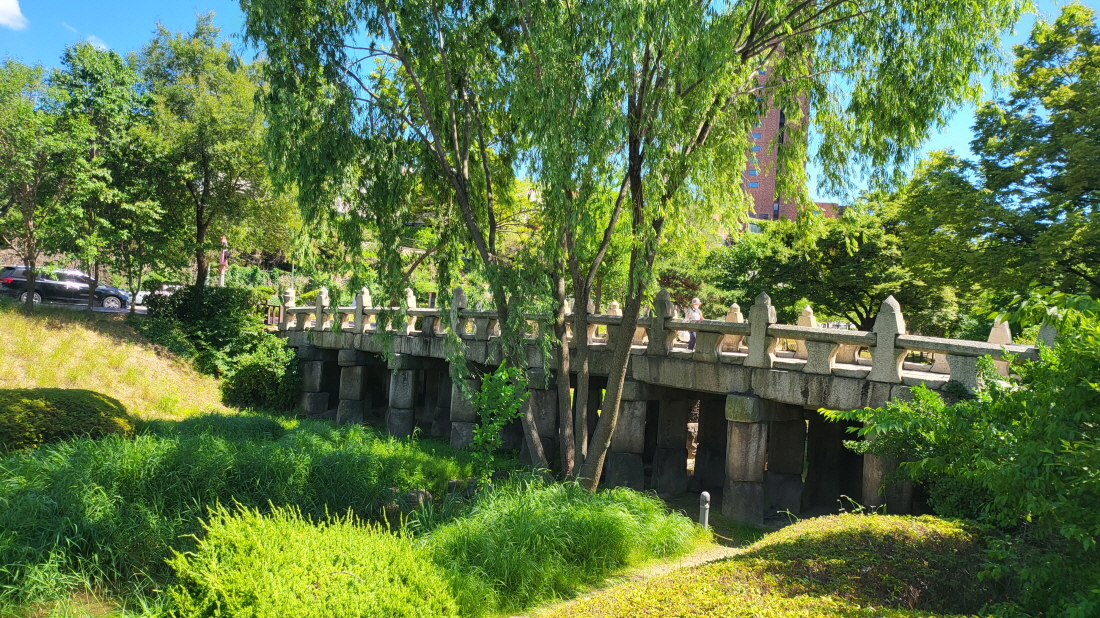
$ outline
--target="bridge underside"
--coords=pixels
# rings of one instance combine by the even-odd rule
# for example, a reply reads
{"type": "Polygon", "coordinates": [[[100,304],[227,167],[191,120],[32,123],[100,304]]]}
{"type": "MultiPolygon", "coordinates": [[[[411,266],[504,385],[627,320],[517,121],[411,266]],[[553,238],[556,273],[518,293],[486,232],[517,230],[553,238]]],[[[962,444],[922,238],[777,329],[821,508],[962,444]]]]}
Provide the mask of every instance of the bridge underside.
{"type": "MultiPolygon", "coordinates": [[[[700,363],[673,353],[665,357],[646,356],[636,349],[627,378],[619,418],[604,469],[603,484],[669,494],[708,491],[720,502],[724,514],[738,521],[760,525],[767,518],[792,514],[803,516],[836,512],[848,497],[867,506],[885,504],[891,513],[909,512],[911,497],[901,488],[879,491],[889,463],[845,449],[842,441],[853,438],[846,425],[825,421],[818,408],[851,409],[882,405],[893,397],[909,397],[909,386],[848,377],[746,367],[737,355],[724,355],[720,363],[700,363]]],[[[393,335],[391,353],[383,356],[381,338],[353,333],[293,331],[282,333],[298,352],[303,375],[302,414],[342,422],[383,424],[393,436],[407,436],[416,429],[462,448],[471,442],[478,415],[451,380],[448,364],[443,355],[442,339],[393,335]]],[[[532,345],[529,398],[548,459],[555,460],[558,449],[557,393],[555,383],[532,345]]],[[[588,417],[593,429],[600,413],[611,351],[594,346],[591,355],[592,378],[589,386],[588,417]]],[[[500,351],[490,342],[468,342],[467,358],[477,373],[492,370],[500,351]]],[[[520,449],[521,460],[530,462],[518,422],[504,430],[504,449],[520,449]]]]}

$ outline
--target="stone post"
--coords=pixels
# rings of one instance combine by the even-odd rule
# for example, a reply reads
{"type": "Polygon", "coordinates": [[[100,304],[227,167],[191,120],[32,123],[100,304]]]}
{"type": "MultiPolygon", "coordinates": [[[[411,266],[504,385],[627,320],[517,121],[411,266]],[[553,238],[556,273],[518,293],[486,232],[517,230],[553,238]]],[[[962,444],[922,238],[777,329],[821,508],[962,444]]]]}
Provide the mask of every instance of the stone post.
{"type": "Polygon", "coordinates": [[[461,338],[465,338],[468,320],[459,314],[467,308],[467,299],[463,289],[456,286],[449,311],[450,326],[455,335],[461,338]]]}
{"type": "Polygon", "coordinates": [[[366,309],[371,306],[372,300],[369,290],[364,286],[358,295],[357,293],[354,301],[355,307],[354,320],[352,332],[356,334],[361,334],[366,332],[366,326],[370,316],[365,313],[366,309]]]}
{"type": "MultiPolygon", "coordinates": [[[[408,335],[413,335],[416,331],[416,317],[406,314],[405,325],[403,329],[403,334],[408,335]]],[[[417,302],[414,291],[410,288],[406,288],[405,291],[407,309],[412,309],[417,307],[417,302]]]]}
{"type": "Polygon", "coordinates": [[[331,320],[326,316],[325,311],[329,306],[329,293],[327,287],[322,287],[316,297],[315,310],[314,331],[326,331],[331,325],[331,320]]]}
{"type": "MultiPolygon", "coordinates": [[[[586,331],[587,341],[590,346],[597,342],[597,331],[598,325],[592,323],[586,319],[586,331]]],[[[586,316],[592,316],[595,312],[594,301],[590,298],[587,305],[586,316]]]]}
{"type": "Polygon", "coordinates": [[[736,521],[758,526],[762,525],[765,505],[764,485],[767,456],[768,425],[762,400],[755,396],[732,394],[726,397],[725,415],[727,422],[727,435],[725,463],[725,488],[723,493],[722,510],[724,515],[736,521]]]}
{"type": "Polygon", "coordinates": [[[295,308],[296,298],[296,294],[293,287],[289,287],[283,292],[282,299],[282,314],[278,330],[282,331],[293,330],[294,322],[297,316],[291,314],[289,310],[295,308]]]}
{"type": "Polygon", "coordinates": [[[302,393],[299,406],[301,414],[307,418],[336,420],[337,410],[333,405],[338,394],[340,376],[338,363],[332,362],[336,360],[336,351],[323,349],[313,345],[302,345],[297,350],[297,355],[300,362],[302,393]]]}
{"type": "MultiPolygon", "coordinates": [[[[613,325],[606,326],[607,334],[606,342],[609,347],[613,346],[616,339],[618,337],[621,330],[621,326],[613,325]]],[[[613,316],[622,317],[622,311],[618,302],[616,301],[611,301],[608,306],[607,314],[613,316]]]]}
{"type": "Polygon", "coordinates": [[[872,331],[876,334],[876,344],[870,348],[872,359],[872,367],[867,379],[871,381],[890,383],[902,383],[902,366],[906,353],[905,349],[895,347],[896,340],[899,335],[905,334],[906,327],[898,301],[891,295],[882,303],[872,331]]]}
{"type": "MultiPolygon", "coordinates": [[[[738,335],[727,335],[722,338],[721,348],[720,351],[724,353],[735,353],[740,351],[741,343],[744,336],[738,335]]],[[[739,305],[735,303],[730,306],[729,310],[724,319],[725,322],[742,323],[745,321],[739,305]]]]}
{"type": "MultiPolygon", "coordinates": [[[[477,421],[477,414],[472,401],[463,394],[461,386],[457,383],[452,384],[450,407],[450,416],[451,424],[450,443],[453,448],[465,448],[471,444],[473,439],[473,431],[477,421]]],[[[471,394],[477,392],[480,388],[480,381],[474,377],[466,380],[467,387],[471,394]]]]}
{"type": "Polygon", "coordinates": [[[676,331],[667,329],[664,322],[673,317],[673,305],[667,290],[663,289],[654,298],[654,307],[649,334],[649,341],[646,354],[654,356],[667,356],[673,345],[677,334],[676,331]]]}
{"type": "MultiPolygon", "coordinates": [[[[632,346],[645,346],[647,343],[647,338],[648,334],[645,327],[637,326],[632,339],[632,346]]],[[[642,308],[640,315],[641,318],[648,317],[649,312],[647,308],[642,308]]]]}
{"type": "Polygon", "coordinates": [[[624,383],[623,393],[618,420],[613,433],[605,467],[605,483],[611,487],[627,487],[640,491],[645,490],[643,460],[645,438],[647,403],[644,384],[628,378],[624,383]]]}
{"type": "Polygon", "coordinates": [[[368,387],[367,372],[368,368],[362,361],[363,352],[352,349],[343,349],[339,351],[338,362],[341,368],[339,395],[339,403],[337,408],[336,421],[340,424],[350,423],[359,425],[363,422],[365,411],[371,408],[371,395],[368,387]]]}
{"type": "MultiPolygon", "coordinates": [[[[1009,324],[996,319],[986,342],[1001,345],[1008,345],[1013,343],[1011,331],[1009,324]]],[[[1000,360],[993,360],[999,374],[1005,377],[1009,377],[1009,365],[1008,361],[1000,360]]]]}
{"type": "Polygon", "coordinates": [[[777,321],[775,308],[772,306],[770,297],[762,291],[756,298],[749,312],[750,333],[748,337],[748,355],[744,362],[744,366],[770,369],[773,365],[775,358],[774,352],[776,344],[776,339],[767,333],[768,327],[777,321]]]}
{"type": "Polygon", "coordinates": [[[437,409],[431,430],[431,436],[438,438],[449,438],[451,431],[451,407],[453,384],[448,372],[445,371],[440,373],[437,389],[436,401],[437,409]]]}
{"type": "MultiPolygon", "coordinates": [[[[817,328],[818,325],[811,306],[805,306],[798,319],[798,326],[817,328]]],[[[797,340],[796,358],[800,358],[804,359],[808,358],[808,354],[806,342],[802,340],[797,340]]]]}
{"type": "Polygon", "coordinates": [[[687,490],[687,450],[686,446],[688,417],[691,410],[691,402],[684,400],[661,400],[658,414],[657,441],[653,464],[653,487],[659,493],[677,494],[687,490]]]}
{"type": "Polygon", "coordinates": [[[414,410],[416,398],[417,377],[418,370],[407,368],[407,356],[398,354],[394,357],[391,367],[389,394],[389,400],[386,415],[386,424],[387,430],[391,435],[401,438],[406,437],[412,433],[414,424],[414,410]]]}

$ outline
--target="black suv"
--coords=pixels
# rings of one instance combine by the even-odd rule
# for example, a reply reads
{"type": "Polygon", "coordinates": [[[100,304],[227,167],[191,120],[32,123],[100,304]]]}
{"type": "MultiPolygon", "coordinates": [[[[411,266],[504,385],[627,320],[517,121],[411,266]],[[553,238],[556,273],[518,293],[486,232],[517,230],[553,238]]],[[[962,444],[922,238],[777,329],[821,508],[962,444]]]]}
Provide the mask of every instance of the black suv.
{"type": "MultiPolygon", "coordinates": [[[[71,304],[87,304],[92,279],[83,272],[72,270],[58,270],[56,271],[38,271],[35,282],[34,302],[39,303],[43,301],[71,304]]],[[[11,266],[0,268],[0,294],[13,297],[25,302],[27,285],[25,268],[11,266]]],[[[128,292],[100,284],[94,292],[95,304],[102,307],[120,309],[128,307],[130,301],[128,292]]]]}

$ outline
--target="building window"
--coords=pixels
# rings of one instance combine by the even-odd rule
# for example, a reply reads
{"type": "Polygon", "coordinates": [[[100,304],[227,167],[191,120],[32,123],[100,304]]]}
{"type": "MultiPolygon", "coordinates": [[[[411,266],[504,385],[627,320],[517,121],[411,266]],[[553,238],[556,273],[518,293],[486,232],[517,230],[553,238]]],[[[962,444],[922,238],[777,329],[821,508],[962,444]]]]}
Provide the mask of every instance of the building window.
{"type": "Polygon", "coordinates": [[[753,139],[760,139],[762,138],[762,134],[760,133],[753,133],[751,134],[753,139]]]}
{"type": "Polygon", "coordinates": [[[749,170],[748,173],[749,175],[754,176],[758,175],[758,171],[756,170],[749,170]]]}
{"type": "Polygon", "coordinates": [[[758,145],[753,145],[752,148],[753,151],[760,151],[760,146],[758,145]]]}
{"type": "Polygon", "coordinates": [[[759,185],[759,183],[757,182],[749,182],[748,185],[751,188],[757,188],[759,185]]]}

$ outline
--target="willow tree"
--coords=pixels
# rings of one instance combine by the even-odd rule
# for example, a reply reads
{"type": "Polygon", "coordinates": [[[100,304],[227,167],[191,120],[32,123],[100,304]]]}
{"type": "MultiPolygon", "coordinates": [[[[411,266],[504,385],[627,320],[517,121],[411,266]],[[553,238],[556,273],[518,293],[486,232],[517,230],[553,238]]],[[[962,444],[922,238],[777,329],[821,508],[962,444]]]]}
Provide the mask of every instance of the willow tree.
{"type": "MultiPolygon", "coordinates": [[[[407,208],[407,192],[400,188],[417,177],[440,208],[453,204],[465,233],[451,245],[468,245],[478,257],[502,328],[505,360],[515,366],[525,365],[524,322],[516,301],[530,297],[529,278],[519,273],[500,236],[500,208],[512,193],[516,170],[513,118],[506,106],[507,67],[513,35],[492,3],[421,0],[394,3],[353,0],[242,0],[248,38],[262,47],[267,57],[266,76],[272,90],[266,102],[271,131],[269,142],[278,174],[306,188],[299,200],[308,216],[328,218],[337,199],[358,202],[373,213],[346,221],[370,220],[390,257],[401,219],[390,215],[407,208]],[[373,177],[363,175],[364,166],[375,170],[373,177]]],[[[528,408],[524,418],[525,439],[537,462],[546,464],[533,413],[528,408]]],[[[390,271],[398,267],[392,257],[383,260],[390,271]]]]}
{"type": "MultiPolygon", "coordinates": [[[[883,3],[860,0],[760,0],[708,3],[685,0],[560,3],[527,1],[515,8],[523,48],[514,84],[547,116],[531,130],[543,136],[541,178],[548,193],[562,192],[562,229],[552,232],[567,239],[586,230],[588,205],[575,205],[588,177],[622,196],[594,206],[610,213],[609,226],[622,208],[633,237],[621,332],[633,333],[647,296],[659,243],[701,210],[737,200],[748,158],[750,128],[769,107],[782,109],[787,121],[772,147],[777,150],[776,176],[779,195],[809,206],[805,183],[811,126],[822,137],[814,156],[824,171],[825,186],[842,187],[850,174],[863,173],[880,181],[907,161],[935,125],[942,125],[957,104],[980,96],[980,77],[1000,61],[999,34],[1014,23],[1023,4],[1014,0],[949,2],[917,0],[883,3]]],[[[631,339],[624,336],[614,346],[603,409],[578,475],[593,489],[598,483],[619,410],[622,388],[629,364],[631,339]]],[[[603,254],[599,249],[583,256],[582,273],[594,273],[603,254]]],[[[591,277],[583,275],[581,293],[591,277]]]]}

